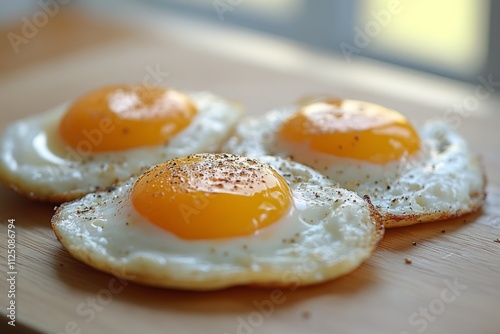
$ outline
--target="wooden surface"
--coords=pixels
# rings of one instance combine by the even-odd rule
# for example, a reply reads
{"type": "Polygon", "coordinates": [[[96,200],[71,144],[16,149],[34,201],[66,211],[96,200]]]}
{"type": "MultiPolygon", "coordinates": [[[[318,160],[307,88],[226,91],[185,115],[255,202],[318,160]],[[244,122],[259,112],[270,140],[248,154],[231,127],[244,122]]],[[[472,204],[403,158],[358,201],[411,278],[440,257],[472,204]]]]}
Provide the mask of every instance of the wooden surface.
{"type": "MultiPolygon", "coordinates": [[[[498,96],[486,99],[467,117],[463,116],[457,130],[467,138],[473,150],[482,156],[489,178],[487,203],[481,212],[460,219],[388,231],[375,254],[355,272],[332,282],[296,290],[283,289],[281,303],[270,306],[271,290],[243,287],[205,293],[154,289],[117,281],[111,276],[98,272],[75,260],[61,247],[50,228],[53,206],[29,201],[0,185],[0,269],[2,273],[0,305],[4,313],[7,305],[6,260],[7,218],[16,219],[17,251],[17,311],[18,323],[40,332],[63,333],[77,329],[84,333],[324,333],[500,333],[500,244],[493,241],[500,237],[500,161],[498,144],[500,140],[500,105],[498,96]],[[255,305],[268,305],[264,313],[255,305]],[[406,264],[404,258],[411,258],[412,264],[406,264]],[[449,285],[458,285],[454,291],[449,285]]],[[[449,108],[474,94],[475,87],[408,72],[379,64],[359,61],[351,64],[307,51],[281,41],[179,21],[151,26],[133,34],[116,33],[105,43],[97,42],[70,52],[59,52],[48,58],[46,47],[29,45],[33,59],[27,60],[7,55],[9,48],[1,48],[0,59],[9,59],[10,64],[0,66],[0,131],[10,122],[23,116],[37,113],[103,84],[121,82],[142,82],[151,67],[168,73],[161,84],[183,89],[206,89],[246,104],[250,114],[262,113],[272,107],[288,104],[305,95],[328,93],[332,95],[369,100],[399,109],[418,124],[427,118],[443,118],[449,108]],[[234,45],[238,40],[245,40],[246,44],[234,45]]],[[[88,34],[98,36],[102,31],[87,25],[88,34]]],[[[9,330],[4,316],[0,328],[9,330]]]]}

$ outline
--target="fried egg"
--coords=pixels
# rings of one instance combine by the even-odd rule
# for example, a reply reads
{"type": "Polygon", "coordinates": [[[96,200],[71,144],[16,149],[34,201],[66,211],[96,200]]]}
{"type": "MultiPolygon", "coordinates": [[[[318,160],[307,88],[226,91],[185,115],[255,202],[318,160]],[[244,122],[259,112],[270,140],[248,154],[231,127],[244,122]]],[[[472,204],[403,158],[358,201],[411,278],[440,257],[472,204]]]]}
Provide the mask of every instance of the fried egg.
{"type": "Polygon", "coordinates": [[[371,205],[353,192],[335,187],[331,181],[317,172],[300,164],[275,157],[262,157],[257,160],[235,155],[206,153],[177,158],[155,166],[139,177],[134,177],[107,190],[88,194],[82,198],[59,206],[52,219],[52,226],[60,242],[77,259],[97,269],[143,284],[160,287],[195,290],[213,290],[237,285],[296,286],[318,283],[349,273],[367,259],[382,236],[383,231],[376,212],[371,205]]]}
{"type": "Polygon", "coordinates": [[[19,120],[7,128],[0,142],[0,178],[18,192],[34,199],[61,202],[73,199],[100,188],[104,188],[165,160],[194,153],[212,152],[218,149],[242,115],[241,110],[235,105],[207,92],[197,92],[186,94],[162,87],[117,85],[103,88],[87,93],[72,103],[60,106],[51,111],[19,120]]]}
{"type": "Polygon", "coordinates": [[[396,111],[375,104],[352,100],[324,100],[298,107],[272,111],[262,117],[243,120],[223,149],[228,152],[249,156],[272,155],[287,157],[317,170],[347,189],[357,192],[361,196],[368,195],[376,208],[384,217],[386,227],[394,227],[455,217],[477,210],[485,200],[485,177],[478,159],[469,152],[466,141],[449,126],[442,122],[428,122],[418,132],[405,117],[396,111]]]}

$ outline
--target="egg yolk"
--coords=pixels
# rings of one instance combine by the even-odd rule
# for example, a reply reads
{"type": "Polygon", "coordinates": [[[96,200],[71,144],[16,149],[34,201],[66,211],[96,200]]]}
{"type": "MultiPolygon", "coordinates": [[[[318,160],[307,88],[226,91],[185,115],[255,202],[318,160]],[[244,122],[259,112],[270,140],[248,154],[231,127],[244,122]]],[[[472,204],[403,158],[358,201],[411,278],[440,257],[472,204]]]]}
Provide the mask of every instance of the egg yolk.
{"type": "Polygon", "coordinates": [[[289,145],[296,145],[307,144],[311,150],[335,156],[356,159],[378,164],[383,164],[400,159],[404,156],[417,153],[420,148],[420,140],[416,131],[404,116],[393,110],[374,104],[351,100],[332,100],[309,104],[287,119],[278,130],[277,140],[289,145]]]}
{"type": "Polygon", "coordinates": [[[131,196],[133,205],[137,212],[150,222],[184,239],[208,239],[238,237],[257,233],[259,229],[270,225],[277,221],[289,211],[292,201],[291,192],[288,185],[281,175],[268,166],[255,160],[230,154],[197,154],[168,161],[152,168],[136,181],[131,196]]]}
{"type": "Polygon", "coordinates": [[[121,85],[102,88],[91,92],[75,101],[69,108],[63,117],[59,125],[59,132],[64,142],[74,149],[89,152],[102,152],[124,150],[144,146],[152,146],[166,144],[178,133],[190,124],[197,112],[196,108],[187,96],[177,91],[160,87],[130,86],[121,85]]]}

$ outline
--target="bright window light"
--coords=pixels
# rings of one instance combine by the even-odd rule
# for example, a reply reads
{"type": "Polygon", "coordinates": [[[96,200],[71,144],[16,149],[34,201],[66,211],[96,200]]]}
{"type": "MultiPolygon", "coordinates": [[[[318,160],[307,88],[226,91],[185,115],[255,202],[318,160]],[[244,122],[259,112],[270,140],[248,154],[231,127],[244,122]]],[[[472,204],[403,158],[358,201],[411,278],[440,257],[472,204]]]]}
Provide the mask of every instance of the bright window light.
{"type": "MultiPolygon", "coordinates": [[[[358,25],[363,32],[367,23],[377,19],[376,13],[380,13],[399,3],[398,7],[392,7],[390,18],[380,21],[381,29],[377,35],[373,28],[370,46],[366,50],[379,55],[389,55],[392,59],[399,58],[407,62],[422,64],[452,72],[460,72],[466,75],[480,71],[486,60],[488,50],[489,0],[365,0],[359,11],[358,25]]],[[[381,13],[378,19],[384,18],[381,13]]]]}

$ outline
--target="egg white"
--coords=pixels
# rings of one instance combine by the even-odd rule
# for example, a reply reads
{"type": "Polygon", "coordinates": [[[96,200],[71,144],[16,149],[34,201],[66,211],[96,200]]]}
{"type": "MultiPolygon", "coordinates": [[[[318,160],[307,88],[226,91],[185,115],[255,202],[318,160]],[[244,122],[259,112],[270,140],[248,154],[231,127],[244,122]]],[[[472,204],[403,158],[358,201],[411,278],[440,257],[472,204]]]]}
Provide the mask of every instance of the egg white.
{"type": "Polygon", "coordinates": [[[302,163],[315,169],[336,182],[339,186],[356,192],[361,196],[368,195],[376,208],[384,218],[386,227],[397,227],[455,217],[477,210],[483,204],[485,197],[485,175],[478,158],[472,155],[467,146],[467,142],[446,123],[437,121],[424,124],[418,131],[422,142],[422,149],[418,154],[384,165],[379,165],[359,160],[337,157],[312,151],[305,145],[287,145],[279,142],[276,138],[277,130],[289,116],[295,112],[294,107],[272,111],[262,117],[245,119],[237,127],[234,134],[223,147],[225,152],[254,157],[267,154],[296,159],[302,163]]]}
{"type": "Polygon", "coordinates": [[[218,149],[240,119],[242,112],[237,106],[208,92],[187,93],[198,109],[198,113],[190,124],[165,145],[136,148],[122,151],[88,154],[83,154],[72,149],[63,143],[58,132],[58,124],[69,104],[65,104],[47,112],[19,120],[8,127],[0,141],[0,178],[15,190],[32,198],[57,202],[73,199],[100,188],[106,188],[119,180],[123,180],[153,165],[172,158],[200,152],[212,152],[218,149]]]}
{"type": "MultiPolygon", "coordinates": [[[[291,211],[279,221],[248,236],[232,238],[204,240],[188,240],[182,239],[148,222],[135,211],[130,200],[130,190],[137,178],[132,178],[109,190],[89,194],[78,200],[63,204],[52,217],[52,226],[59,240],[74,257],[96,268],[139,283],[162,287],[197,290],[211,290],[237,285],[295,286],[317,283],[334,278],[352,271],[368,258],[383,234],[383,230],[376,220],[376,214],[372,207],[355,193],[335,187],[331,181],[315,171],[300,164],[274,157],[261,157],[260,161],[269,164],[282,175],[290,186],[293,198],[291,211]]],[[[234,217],[234,224],[238,223],[238,217],[234,217]]],[[[215,216],[212,224],[218,224],[215,216]]]]}

